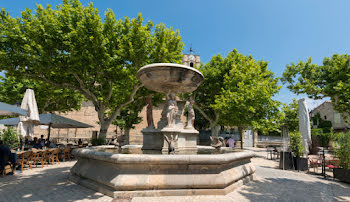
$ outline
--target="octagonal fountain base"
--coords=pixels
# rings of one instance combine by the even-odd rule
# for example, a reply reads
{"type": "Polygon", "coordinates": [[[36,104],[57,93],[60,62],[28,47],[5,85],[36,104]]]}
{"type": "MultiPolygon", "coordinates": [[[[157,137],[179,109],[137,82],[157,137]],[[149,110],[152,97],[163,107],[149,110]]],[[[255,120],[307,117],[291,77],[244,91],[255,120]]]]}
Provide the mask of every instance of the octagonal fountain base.
{"type": "Polygon", "coordinates": [[[251,162],[251,158],[255,155],[252,152],[244,151],[220,154],[182,155],[119,154],[110,153],[88,148],[74,150],[73,153],[78,159],[77,163],[72,167],[70,179],[76,183],[113,197],[158,196],[191,195],[224,195],[254,178],[255,169],[251,162]]]}

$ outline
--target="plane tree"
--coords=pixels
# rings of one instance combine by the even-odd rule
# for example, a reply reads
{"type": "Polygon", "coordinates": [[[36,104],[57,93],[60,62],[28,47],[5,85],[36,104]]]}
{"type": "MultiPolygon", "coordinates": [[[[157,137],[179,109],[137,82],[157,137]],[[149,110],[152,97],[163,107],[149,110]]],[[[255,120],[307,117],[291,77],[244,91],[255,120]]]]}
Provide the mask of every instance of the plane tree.
{"type": "Polygon", "coordinates": [[[268,63],[263,61],[257,61],[251,56],[245,56],[234,49],[224,58],[220,55],[213,56],[209,63],[202,65],[199,69],[203,74],[205,78],[204,83],[192,94],[196,101],[195,108],[207,119],[212,130],[218,125],[231,126],[238,126],[243,144],[243,129],[249,126],[253,126],[257,127],[258,124],[264,124],[269,117],[278,112],[279,102],[273,100],[273,96],[279,91],[278,79],[274,77],[274,74],[267,69],[268,63]]]}
{"type": "Polygon", "coordinates": [[[316,99],[321,99],[326,97],[330,98],[335,109],[343,115],[350,114],[350,56],[346,54],[343,55],[335,54],[331,57],[325,57],[322,65],[312,64],[312,58],[308,58],[306,62],[301,61],[287,65],[286,69],[283,74],[282,82],[293,92],[297,94],[307,94],[309,98],[316,99]]]}
{"type": "Polygon", "coordinates": [[[144,65],[157,62],[179,63],[182,59],[183,42],[179,33],[171,28],[166,28],[164,24],[153,25],[151,21],[144,23],[141,14],[134,18],[116,19],[115,15],[112,10],[105,11],[103,21],[97,9],[91,3],[85,7],[77,0],[65,0],[54,9],[49,5],[45,8],[39,4],[34,12],[29,9],[24,10],[21,17],[14,18],[3,8],[0,13],[0,70],[5,70],[9,76],[21,75],[29,79],[47,83],[59,89],[69,89],[82,95],[93,103],[97,112],[100,126],[100,137],[104,138],[110,125],[120,113],[122,109],[132,103],[135,99],[139,99],[145,96],[139,89],[143,87],[136,77],[136,72],[144,65]]]}

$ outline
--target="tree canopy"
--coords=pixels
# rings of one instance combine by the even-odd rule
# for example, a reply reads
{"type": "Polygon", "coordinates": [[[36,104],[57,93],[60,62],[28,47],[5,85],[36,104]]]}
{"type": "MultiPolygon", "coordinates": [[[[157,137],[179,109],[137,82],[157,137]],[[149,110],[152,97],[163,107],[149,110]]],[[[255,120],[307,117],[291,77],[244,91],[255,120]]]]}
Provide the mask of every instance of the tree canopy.
{"type": "Polygon", "coordinates": [[[215,125],[219,124],[227,126],[252,126],[265,123],[268,118],[278,111],[279,103],[271,98],[279,91],[278,79],[274,77],[273,73],[267,69],[267,62],[254,60],[252,56],[246,56],[240,53],[235,49],[224,58],[220,55],[213,56],[209,63],[202,65],[199,69],[203,74],[205,78],[204,82],[198,88],[193,94],[195,98],[196,102],[195,106],[210,123],[212,130],[215,125]]]}
{"type": "Polygon", "coordinates": [[[105,137],[108,128],[111,123],[119,114],[122,109],[143,95],[146,91],[138,91],[142,86],[136,77],[136,73],[140,67],[150,63],[163,62],[177,63],[181,62],[183,45],[179,32],[167,27],[163,24],[158,24],[154,26],[152,22],[144,23],[141,14],[132,19],[127,17],[117,20],[112,10],[105,12],[103,21],[91,2],[86,8],[77,0],[65,0],[53,10],[50,5],[45,8],[38,4],[35,12],[28,9],[22,12],[22,16],[17,18],[12,17],[2,8],[0,15],[0,68],[7,71],[10,76],[22,75],[27,78],[51,84],[60,89],[69,89],[78,92],[93,103],[98,114],[100,126],[100,136],[105,137]]]}
{"type": "Polygon", "coordinates": [[[82,95],[72,90],[68,89],[59,89],[47,83],[41,81],[33,80],[17,77],[10,76],[8,77],[1,77],[2,82],[0,84],[0,101],[3,102],[12,104],[16,103],[21,104],[21,102],[25,93],[26,89],[30,88],[34,90],[38,107],[39,113],[65,112],[73,110],[79,110],[81,106],[81,102],[85,99],[82,95]]]}
{"type": "Polygon", "coordinates": [[[299,126],[298,107],[298,101],[295,99],[293,99],[291,103],[288,105],[284,105],[282,108],[282,115],[283,113],[282,124],[283,124],[287,126],[289,131],[294,132],[299,131],[299,126]]]}
{"type": "Polygon", "coordinates": [[[342,55],[334,54],[331,58],[325,57],[323,61],[323,65],[312,64],[312,59],[310,58],[305,62],[301,61],[297,64],[293,63],[289,64],[283,74],[282,83],[288,84],[288,88],[293,92],[297,94],[306,93],[310,98],[319,99],[326,97],[330,97],[334,107],[338,112],[343,113],[350,114],[350,56],[346,54],[342,55]]]}

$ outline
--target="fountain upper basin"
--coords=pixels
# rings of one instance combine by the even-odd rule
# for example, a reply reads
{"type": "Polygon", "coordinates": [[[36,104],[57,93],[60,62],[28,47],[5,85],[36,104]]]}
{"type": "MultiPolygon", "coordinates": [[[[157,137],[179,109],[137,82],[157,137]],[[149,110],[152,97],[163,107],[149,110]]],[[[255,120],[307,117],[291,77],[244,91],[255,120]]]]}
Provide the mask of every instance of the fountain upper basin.
{"type": "Polygon", "coordinates": [[[197,89],[198,86],[203,82],[204,78],[201,72],[193,68],[184,65],[169,63],[156,63],[148,65],[143,67],[138,71],[137,76],[139,80],[143,83],[145,87],[151,90],[158,92],[167,94],[168,93],[182,93],[191,92],[197,89]]]}

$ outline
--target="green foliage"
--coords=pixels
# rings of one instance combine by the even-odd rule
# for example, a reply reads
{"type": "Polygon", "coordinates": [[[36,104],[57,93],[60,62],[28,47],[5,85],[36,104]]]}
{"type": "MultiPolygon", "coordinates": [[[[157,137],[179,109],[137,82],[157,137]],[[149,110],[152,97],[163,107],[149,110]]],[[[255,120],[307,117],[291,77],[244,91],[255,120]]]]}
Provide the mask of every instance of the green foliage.
{"type": "Polygon", "coordinates": [[[143,99],[139,99],[141,100],[138,100],[131,105],[128,106],[122,109],[120,113],[117,117],[113,122],[112,124],[113,124],[119,127],[121,130],[134,128],[134,125],[139,123],[143,120],[142,119],[139,115],[145,105],[145,103],[143,99]]]}
{"type": "Polygon", "coordinates": [[[333,135],[331,134],[333,133],[327,132],[323,132],[325,131],[321,128],[319,129],[311,129],[311,135],[316,137],[321,147],[328,147],[329,145],[330,140],[331,140],[333,135]]]}
{"type": "Polygon", "coordinates": [[[288,88],[293,92],[297,94],[306,93],[311,98],[316,99],[320,99],[324,97],[330,97],[333,105],[337,111],[343,114],[350,114],[350,61],[350,56],[346,54],[342,55],[335,54],[330,58],[325,57],[323,61],[323,65],[319,66],[315,64],[311,64],[312,60],[310,57],[305,63],[301,61],[297,64],[293,63],[289,64],[283,74],[282,83],[288,84],[288,88]]]}
{"type": "Polygon", "coordinates": [[[81,103],[84,99],[82,95],[72,90],[66,89],[59,89],[47,83],[40,81],[33,80],[22,78],[19,75],[15,77],[13,76],[7,76],[5,73],[6,77],[1,77],[2,81],[0,84],[0,101],[7,103],[16,103],[16,102],[20,104],[23,98],[26,89],[30,88],[34,90],[38,107],[39,113],[56,112],[65,112],[73,110],[79,110],[81,106],[81,103]]]}
{"type": "Polygon", "coordinates": [[[144,23],[141,14],[134,18],[116,19],[112,10],[108,10],[104,15],[104,19],[102,20],[97,9],[91,3],[86,7],[77,0],[65,0],[53,10],[49,4],[45,9],[39,3],[35,12],[28,9],[22,12],[22,16],[14,19],[3,8],[0,13],[0,70],[6,70],[8,76],[22,75],[26,78],[47,83],[59,89],[69,89],[79,93],[92,102],[98,114],[100,126],[100,135],[105,136],[109,126],[123,108],[132,103],[134,99],[140,99],[145,96],[146,90],[138,91],[142,87],[135,75],[139,68],[147,64],[159,62],[180,63],[182,59],[183,42],[179,33],[171,28],[166,28],[164,24],[153,25],[151,21],[144,23]]]}
{"type": "Polygon", "coordinates": [[[224,60],[220,55],[216,55],[218,56],[213,56],[211,60],[205,65],[201,64],[198,68],[204,76],[204,80],[202,84],[198,87],[196,91],[192,92],[193,99],[195,99],[195,103],[194,107],[196,116],[195,126],[199,129],[204,129],[209,127],[213,130],[213,129],[218,123],[220,119],[220,114],[214,109],[213,105],[215,104],[216,96],[221,94],[221,90],[223,86],[223,76],[229,72],[229,67],[223,65],[224,60]]]}
{"type": "Polygon", "coordinates": [[[258,131],[258,134],[261,135],[266,135],[279,136],[281,135],[282,121],[283,117],[283,113],[282,112],[278,110],[271,114],[265,119],[263,119],[258,122],[254,121],[252,125],[253,129],[258,131]]]}
{"type": "MultiPolygon", "coordinates": [[[[278,86],[278,79],[274,77],[273,73],[267,69],[267,62],[254,60],[251,56],[244,56],[233,49],[223,61],[221,65],[224,66],[226,71],[220,82],[222,83],[220,94],[216,95],[215,103],[210,104],[215,110],[220,111],[221,119],[220,121],[225,125],[232,126],[249,126],[255,124],[264,123],[264,121],[278,112],[279,102],[272,99],[275,94],[279,92],[280,86],[278,86]]],[[[211,88],[214,89],[219,89],[221,88],[211,88]]]]}
{"type": "Polygon", "coordinates": [[[92,137],[91,142],[93,146],[104,145],[106,144],[106,142],[105,138],[93,138],[92,137]]]}
{"type": "Polygon", "coordinates": [[[254,60],[251,56],[244,56],[235,49],[228,54],[226,58],[222,58],[221,55],[213,56],[209,63],[200,66],[199,70],[204,74],[205,80],[192,95],[196,101],[197,109],[201,109],[205,114],[207,119],[212,127],[218,124],[228,126],[242,126],[257,125],[266,123],[268,119],[278,112],[278,102],[271,99],[279,90],[278,81],[274,76],[272,72],[267,69],[267,62],[254,60]]]}
{"type": "Polygon", "coordinates": [[[293,155],[300,156],[298,157],[302,156],[305,150],[304,151],[304,147],[302,143],[302,138],[300,132],[291,132],[289,133],[290,135],[290,140],[292,152],[295,154],[293,155]]]}
{"type": "Polygon", "coordinates": [[[341,134],[339,134],[337,142],[338,146],[338,147],[336,150],[337,155],[339,158],[341,163],[339,165],[345,169],[350,169],[350,133],[345,134],[343,133],[341,134]]]}
{"type": "Polygon", "coordinates": [[[288,105],[284,105],[282,108],[283,117],[282,122],[283,124],[288,126],[289,131],[293,132],[299,130],[299,126],[298,109],[298,101],[295,99],[293,99],[291,103],[288,105]]]}
{"type": "Polygon", "coordinates": [[[17,133],[15,129],[8,127],[10,128],[4,129],[3,129],[0,135],[0,139],[2,140],[5,145],[7,145],[12,148],[15,147],[17,147],[19,144],[19,138],[17,133]]]}
{"type": "Polygon", "coordinates": [[[318,112],[314,117],[311,118],[312,124],[313,122],[312,126],[314,127],[316,122],[316,125],[318,129],[322,129],[322,132],[325,133],[330,133],[332,130],[332,122],[327,120],[323,120],[318,112]]]}
{"type": "Polygon", "coordinates": [[[143,120],[141,119],[143,118],[139,117],[139,114],[142,110],[143,106],[141,107],[140,107],[133,105],[133,107],[128,107],[124,108],[113,122],[112,124],[116,125],[117,126],[122,130],[126,129],[130,129],[134,128],[134,125],[139,123],[143,120]]]}

